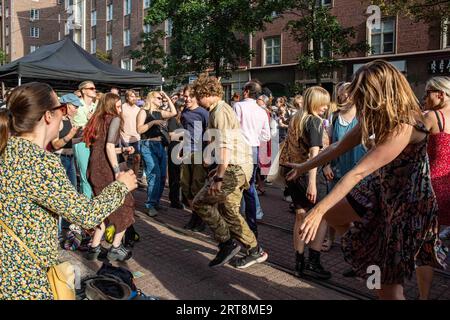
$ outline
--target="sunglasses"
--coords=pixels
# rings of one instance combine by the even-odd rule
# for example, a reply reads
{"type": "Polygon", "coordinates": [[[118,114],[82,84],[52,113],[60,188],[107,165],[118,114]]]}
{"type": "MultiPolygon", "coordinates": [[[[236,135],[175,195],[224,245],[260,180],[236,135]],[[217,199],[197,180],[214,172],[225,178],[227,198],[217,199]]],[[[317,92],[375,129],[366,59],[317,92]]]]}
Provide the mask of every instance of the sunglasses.
{"type": "Polygon", "coordinates": [[[67,104],[63,103],[65,104],[61,104],[51,109],[50,110],[50,111],[54,111],[60,109],[64,117],[65,116],[67,115],[67,104]]]}
{"type": "Polygon", "coordinates": [[[96,88],[94,87],[86,87],[82,89],[92,90],[96,90],[96,88]]]}

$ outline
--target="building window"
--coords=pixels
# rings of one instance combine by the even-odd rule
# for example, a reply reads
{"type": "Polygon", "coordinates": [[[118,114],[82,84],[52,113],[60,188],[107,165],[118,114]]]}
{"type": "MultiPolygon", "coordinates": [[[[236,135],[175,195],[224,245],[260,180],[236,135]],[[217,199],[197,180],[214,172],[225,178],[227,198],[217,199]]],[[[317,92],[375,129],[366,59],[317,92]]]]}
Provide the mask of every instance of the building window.
{"type": "Polygon", "coordinates": [[[450,47],[450,21],[449,19],[445,19],[442,23],[442,47],[443,49],[448,48],[450,47]]]}
{"type": "Polygon", "coordinates": [[[149,8],[151,4],[151,0],[144,0],[144,9],[145,9],[149,8]]]}
{"type": "Polygon", "coordinates": [[[108,51],[112,50],[112,35],[110,32],[108,35],[107,33],[106,40],[106,50],[108,51]]]}
{"type": "Polygon", "coordinates": [[[132,71],[132,60],[127,58],[128,59],[122,59],[121,62],[121,68],[127,70],[132,71]]]}
{"type": "Polygon", "coordinates": [[[130,0],[124,0],[124,16],[131,14],[132,5],[132,1],[130,0]]]}
{"type": "Polygon", "coordinates": [[[30,12],[30,20],[32,21],[39,20],[39,9],[31,9],[30,12]]]}
{"type": "Polygon", "coordinates": [[[35,51],[39,48],[39,46],[31,45],[30,48],[30,53],[31,53],[35,51]]]}
{"type": "Polygon", "coordinates": [[[317,0],[316,3],[319,7],[319,5],[324,6],[332,6],[332,0],[317,0]]]}
{"type": "Polygon", "coordinates": [[[9,35],[9,27],[7,24],[5,27],[5,36],[8,37],[9,35]]]}
{"type": "Polygon", "coordinates": [[[124,44],[125,48],[126,46],[130,46],[131,42],[131,36],[130,29],[125,29],[127,30],[124,30],[123,34],[124,40],[123,38],[124,44]]]}
{"type": "Polygon", "coordinates": [[[111,4],[107,5],[107,19],[105,20],[109,21],[113,20],[113,6],[114,5],[111,4]]]}
{"type": "Polygon", "coordinates": [[[91,39],[91,54],[95,54],[97,50],[96,45],[96,39],[94,38],[95,39],[91,39]]]}
{"type": "Polygon", "coordinates": [[[40,28],[38,27],[30,27],[30,37],[35,38],[39,38],[40,34],[40,28]]]}
{"type": "Polygon", "coordinates": [[[144,24],[143,28],[143,32],[146,33],[150,33],[151,31],[151,25],[149,24],[144,24]]]}
{"type": "Polygon", "coordinates": [[[173,27],[173,23],[172,18],[171,20],[170,18],[166,20],[165,24],[165,28],[166,36],[168,37],[172,37],[173,27]]]}
{"type": "Polygon", "coordinates": [[[370,30],[370,38],[371,54],[375,55],[380,54],[394,53],[395,47],[395,18],[391,18],[387,19],[383,19],[379,29],[374,28],[370,30]]]}
{"type": "Polygon", "coordinates": [[[281,62],[281,38],[282,37],[278,36],[277,37],[273,37],[264,39],[264,51],[265,57],[264,59],[265,65],[269,65],[280,64],[281,62]]]}
{"type": "Polygon", "coordinates": [[[5,9],[5,18],[8,18],[9,16],[9,9],[7,6],[5,9]]]}
{"type": "Polygon", "coordinates": [[[91,12],[91,26],[96,26],[97,18],[97,13],[95,10],[91,12]]]}

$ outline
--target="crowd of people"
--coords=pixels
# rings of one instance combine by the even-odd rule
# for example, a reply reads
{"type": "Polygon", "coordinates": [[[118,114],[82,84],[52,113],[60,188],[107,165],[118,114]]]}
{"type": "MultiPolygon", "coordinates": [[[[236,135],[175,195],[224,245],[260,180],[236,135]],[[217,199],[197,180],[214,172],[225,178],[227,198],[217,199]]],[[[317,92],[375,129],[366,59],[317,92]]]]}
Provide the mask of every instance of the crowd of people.
{"type": "Polygon", "coordinates": [[[421,299],[428,299],[434,268],[445,268],[450,220],[449,178],[450,174],[450,87],[450,77],[436,77],[428,81],[423,101],[416,98],[404,75],[384,60],[375,60],[360,68],[352,81],[337,84],[333,95],[320,86],[309,87],[300,96],[276,98],[256,79],[250,81],[226,103],[223,88],[218,78],[203,74],[192,84],[170,96],[163,91],[151,91],[141,100],[136,91],[114,89],[100,94],[92,81],[83,81],[74,92],[58,97],[51,87],[42,83],[28,83],[13,89],[0,113],[0,250],[2,257],[1,299],[53,299],[44,268],[56,263],[59,245],[74,250],[74,238],[67,235],[76,231],[86,237],[86,259],[93,260],[106,257],[110,261],[124,261],[131,258],[133,241],[138,236],[133,227],[135,203],[132,192],[139,185],[146,189],[145,213],[152,218],[168,209],[160,202],[164,189],[168,184],[170,207],[181,210],[188,209],[192,214],[184,227],[198,233],[209,227],[218,243],[218,252],[208,266],[215,267],[230,263],[238,269],[268,260],[268,253],[258,240],[258,221],[265,214],[260,199],[270,181],[269,174],[279,176],[285,182],[279,196],[290,202],[295,221],[293,235],[296,276],[326,280],[333,276],[321,263],[321,255],[327,253],[339,235],[345,260],[352,266],[345,275],[367,277],[367,267],[374,265],[381,269],[381,288],[377,291],[380,299],[404,299],[403,282],[416,273],[421,299]],[[42,261],[35,261],[19,244],[16,237],[22,240],[42,261]],[[101,245],[105,238],[112,244],[108,250],[101,245]],[[246,254],[236,259],[243,245],[246,254]]]}

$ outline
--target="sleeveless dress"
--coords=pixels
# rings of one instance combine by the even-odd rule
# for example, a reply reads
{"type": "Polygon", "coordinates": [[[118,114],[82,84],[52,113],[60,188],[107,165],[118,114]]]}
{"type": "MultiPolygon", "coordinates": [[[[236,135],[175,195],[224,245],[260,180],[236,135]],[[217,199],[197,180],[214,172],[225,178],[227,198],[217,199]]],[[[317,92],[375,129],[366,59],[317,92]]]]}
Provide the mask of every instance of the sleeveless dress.
{"type": "MultiPolygon", "coordinates": [[[[107,157],[106,148],[108,133],[107,131],[114,117],[107,115],[105,121],[105,132],[99,132],[97,139],[90,148],[90,155],[87,173],[88,180],[93,189],[94,196],[98,196],[109,184],[115,181],[115,175],[107,157]]],[[[117,234],[125,230],[134,223],[134,216],[135,206],[134,199],[131,192],[128,193],[122,206],[112,213],[105,221],[106,224],[114,224],[117,234]]],[[[120,135],[118,135],[117,144],[119,143],[120,135]]]]}
{"type": "Polygon", "coordinates": [[[430,135],[428,147],[428,154],[430,159],[431,177],[433,188],[436,195],[438,206],[438,216],[439,224],[442,225],[450,226],[450,134],[445,132],[445,118],[441,111],[439,111],[442,117],[443,122],[442,124],[437,112],[435,110],[436,118],[437,116],[440,131],[439,133],[430,135]]]}
{"type": "MultiPolygon", "coordinates": [[[[378,266],[381,271],[381,284],[403,284],[405,278],[410,279],[415,270],[416,265],[428,265],[440,268],[446,268],[445,261],[446,249],[442,246],[438,236],[437,205],[436,198],[431,184],[430,171],[427,152],[427,137],[420,142],[413,144],[409,144],[398,157],[363,180],[347,195],[347,199],[363,221],[355,222],[342,239],[342,248],[345,260],[350,263],[357,275],[363,278],[368,278],[367,268],[372,265],[378,266]]],[[[414,127],[421,132],[429,133],[422,123],[414,127]]]]}

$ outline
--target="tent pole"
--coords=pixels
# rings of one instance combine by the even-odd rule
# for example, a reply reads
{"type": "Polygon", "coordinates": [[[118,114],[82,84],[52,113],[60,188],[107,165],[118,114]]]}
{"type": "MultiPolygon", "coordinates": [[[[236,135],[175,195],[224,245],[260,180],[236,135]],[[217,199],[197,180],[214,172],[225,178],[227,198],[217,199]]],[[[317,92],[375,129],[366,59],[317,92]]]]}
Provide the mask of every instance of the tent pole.
{"type": "Polygon", "coordinates": [[[20,75],[18,77],[18,86],[21,86],[22,79],[20,75]]]}

